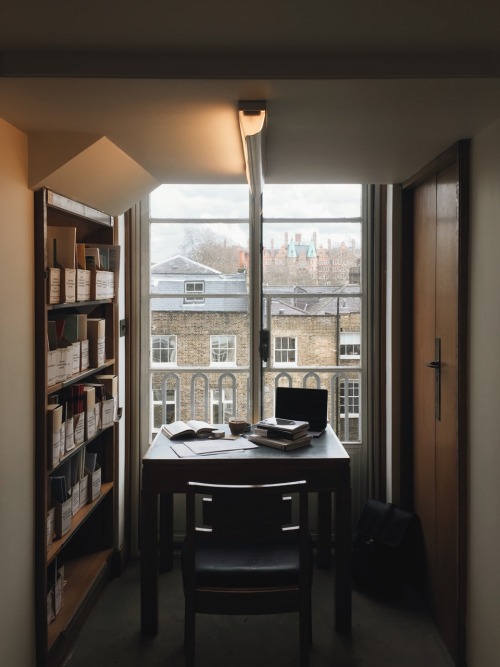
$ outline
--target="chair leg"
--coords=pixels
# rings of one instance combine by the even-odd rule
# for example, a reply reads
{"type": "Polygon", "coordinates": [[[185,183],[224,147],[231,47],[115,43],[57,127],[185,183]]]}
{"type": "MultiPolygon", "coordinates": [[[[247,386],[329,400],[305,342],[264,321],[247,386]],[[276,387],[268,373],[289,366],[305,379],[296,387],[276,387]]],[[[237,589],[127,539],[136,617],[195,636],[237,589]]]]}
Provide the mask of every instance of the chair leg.
{"type": "Polygon", "coordinates": [[[185,661],[186,667],[195,667],[195,614],[194,607],[189,604],[186,599],[184,626],[184,639],[185,661]]]}
{"type": "Polygon", "coordinates": [[[312,638],[312,633],[311,614],[306,610],[302,610],[299,614],[299,640],[300,662],[300,667],[308,667],[309,663],[309,655],[312,638]]]}

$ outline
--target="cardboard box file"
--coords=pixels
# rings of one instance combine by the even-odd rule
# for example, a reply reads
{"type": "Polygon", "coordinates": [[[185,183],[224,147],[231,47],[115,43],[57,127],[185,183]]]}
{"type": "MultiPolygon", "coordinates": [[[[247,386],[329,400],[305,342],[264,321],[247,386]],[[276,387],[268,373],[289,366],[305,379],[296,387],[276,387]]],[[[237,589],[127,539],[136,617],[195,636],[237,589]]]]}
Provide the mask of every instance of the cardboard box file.
{"type": "Polygon", "coordinates": [[[101,366],[105,363],[105,320],[98,318],[87,318],[87,330],[89,345],[89,363],[91,368],[97,368],[101,366]]]}
{"type": "Polygon", "coordinates": [[[62,405],[54,404],[49,404],[47,407],[47,424],[49,449],[48,454],[48,462],[49,470],[56,466],[57,466],[63,454],[64,448],[64,442],[62,424],[63,426],[63,409],[62,405]]]}
{"type": "Polygon", "coordinates": [[[47,304],[57,304],[61,302],[61,272],[59,268],[49,267],[47,274],[47,304]]]}
{"type": "Polygon", "coordinates": [[[114,273],[110,271],[92,270],[90,273],[90,288],[91,298],[97,300],[109,299],[114,297],[114,273]]]}
{"type": "Polygon", "coordinates": [[[118,376],[109,374],[100,374],[96,376],[96,380],[104,385],[105,390],[110,397],[114,397],[118,396],[118,376]]]}
{"type": "Polygon", "coordinates": [[[76,273],[76,301],[79,302],[86,301],[90,300],[91,296],[91,276],[90,271],[82,268],[77,268],[76,273]]]}
{"type": "Polygon", "coordinates": [[[115,417],[115,398],[111,398],[106,400],[102,401],[101,406],[101,428],[104,429],[109,427],[113,424],[115,417]]]}
{"type": "Polygon", "coordinates": [[[79,483],[80,485],[80,507],[82,507],[90,501],[89,490],[89,475],[84,475],[86,476],[82,477],[79,483]]]}
{"type": "Polygon", "coordinates": [[[56,504],[55,507],[55,533],[57,538],[60,538],[66,534],[71,529],[72,509],[72,498],[70,497],[65,502],[56,504]]]}
{"type": "Polygon", "coordinates": [[[76,299],[76,227],[47,226],[47,236],[46,241],[47,259],[49,268],[57,269],[61,269],[60,282],[60,302],[74,303],[76,299]]]}
{"type": "Polygon", "coordinates": [[[72,487],[71,492],[72,513],[72,517],[76,515],[80,508],[80,483],[79,481],[72,487]]]}
{"type": "MultiPolygon", "coordinates": [[[[118,375],[96,375],[96,380],[104,385],[105,392],[107,397],[112,397],[113,401],[113,408],[112,421],[116,421],[117,417],[118,409],[118,375]]],[[[109,420],[109,416],[107,415],[108,407],[107,405],[105,409],[106,413],[106,426],[110,426],[109,420]]]]}
{"type": "Polygon", "coordinates": [[[96,434],[95,397],[95,387],[84,385],[84,393],[85,423],[85,439],[87,440],[96,434]]]}
{"type": "Polygon", "coordinates": [[[81,346],[81,352],[80,356],[81,366],[81,371],[86,371],[89,367],[89,343],[88,339],[86,340],[82,340],[80,344],[81,346]]]}
{"type": "Polygon", "coordinates": [[[89,473],[89,479],[90,501],[92,502],[96,500],[100,496],[101,490],[101,468],[99,467],[93,472],[89,473]]]}
{"type": "Polygon", "coordinates": [[[76,270],[73,268],[61,268],[61,303],[75,303],[76,299],[76,270]]]}
{"type": "Polygon", "coordinates": [[[83,443],[85,439],[85,428],[86,416],[84,411],[73,416],[74,428],[74,440],[76,446],[83,443]]]}

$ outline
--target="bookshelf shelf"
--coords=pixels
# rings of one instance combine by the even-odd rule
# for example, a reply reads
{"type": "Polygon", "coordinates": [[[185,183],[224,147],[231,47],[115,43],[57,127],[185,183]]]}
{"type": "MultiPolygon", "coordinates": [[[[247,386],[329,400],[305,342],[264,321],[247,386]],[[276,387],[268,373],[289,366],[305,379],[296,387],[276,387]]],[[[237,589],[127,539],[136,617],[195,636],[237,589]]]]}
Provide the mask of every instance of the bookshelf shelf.
{"type": "Polygon", "coordinates": [[[109,368],[115,366],[115,359],[110,359],[98,368],[92,368],[74,375],[70,378],[64,381],[47,387],[47,394],[51,394],[58,393],[62,389],[68,387],[92,376],[103,372],[109,368]]]}
{"type": "Polygon", "coordinates": [[[92,592],[105,583],[113,553],[113,549],[106,549],[81,558],[76,558],[68,561],[65,565],[65,573],[66,583],[64,593],[64,604],[55,620],[48,628],[48,650],[53,651],[57,642],[61,643],[61,638],[70,635],[75,623],[75,618],[84,606],[91,604],[92,592]]]}
{"type": "MultiPolygon", "coordinates": [[[[97,596],[111,576],[118,552],[116,543],[117,497],[116,479],[118,443],[116,381],[118,370],[118,305],[116,297],[72,302],[47,303],[67,296],[73,274],[75,290],[80,276],[91,275],[87,266],[76,265],[77,249],[83,249],[83,258],[92,253],[87,248],[99,246],[103,253],[117,251],[117,233],[113,217],[44,188],[35,193],[35,404],[36,408],[35,477],[36,512],[35,517],[35,601],[37,665],[41,667],[55,667],[61,664],[97,596]],[[53,374],[49,379],[50,362],[58,354],[57,383],[53,374]],[[82,365],[84,343],[87,350],[90,367],[78,371],[82,365]],[[75,445],[70,425],[81,428],[75,445]],[[74,357],[64,357],[64,349],[74,346],[74,357]],[[60,293],[52,293],[60,271],[60,293]],[[73,267],[63,262],[63,256],[73,258],[73,267]],[[93,476],[83,467],[95,463],[93,476]],[[88,493],[93,489],[97,497],[90,503],[88,493]],[[70,321],[78,327],[68,331],[70,321]],[[53,533],[49,548],[48,535],[53,533]],[[82,481],[88,477],[88,486],[82,481]]],[[[96,270],[107,271],[101,265],[96,270]]]]}

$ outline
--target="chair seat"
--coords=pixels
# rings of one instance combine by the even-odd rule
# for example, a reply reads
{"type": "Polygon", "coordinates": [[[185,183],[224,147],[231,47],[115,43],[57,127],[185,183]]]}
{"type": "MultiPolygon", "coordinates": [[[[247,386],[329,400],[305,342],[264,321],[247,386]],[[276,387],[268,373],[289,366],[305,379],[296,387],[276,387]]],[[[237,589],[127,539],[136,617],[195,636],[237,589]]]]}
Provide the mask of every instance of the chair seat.
{"type": "Polygon", "coordinates": [[[298,536],[294,531],[285,537],[281,536],[275,538],[271,537],[257,541],[245,539],[221,538],[214,539],[210,536],[197,535],[195,575],[196,586],[231,588],[298,586],[300,569],[298,536]]]}

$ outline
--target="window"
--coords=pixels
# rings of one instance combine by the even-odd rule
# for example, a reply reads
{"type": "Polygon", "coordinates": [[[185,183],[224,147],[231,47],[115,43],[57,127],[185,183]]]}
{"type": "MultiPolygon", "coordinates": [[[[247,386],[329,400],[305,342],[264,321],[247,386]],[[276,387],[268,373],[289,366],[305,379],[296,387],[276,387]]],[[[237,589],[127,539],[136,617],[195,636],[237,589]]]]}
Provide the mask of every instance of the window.
{"type": "Polygon", "coordinates": [[[275,340],[274,360],[276,365],[285,364],[296,364],[297,359],[296,338],[288,337],[281,337],[277,336],[275,340]]]}
{"type": "Polygon", "coordinates": [[[230,389],[222,389],[222,394],[218,391],[219,389],[211,390],[210,398],[211,410],[211,422],[217,424],[227,423],[234,415],[234,410],[233,391],[230,389]]]}
{"type": "MultiPolygon", "coordinates": [[[[148,281],[142,284],[143,294],[149,293],[149,302],[144,302],[141,321],[152,343],[150,358],[141,350],[145,373],[143,391],[164,387],[175,394],[177,418],[224,422],[232,414],[250,419],[273,416],[276,386],[321,387],[329,390],[329,421],[339,436],[354,445],[364,447],[363,427],[368,420],[347,418],[364,406],[365,369],[361,346],[365,336],[366,266],[365,250],[368,188],[360,185],[265,185],[261,205],[256,206],[246,185],[162,185],[141,208],[141,235],[148,253],[141,258],[142,265],[150,266],[148,281]],[[269,352],[267,360],[258,360],[260,330],[268,330],[269,352]],[[341,413],[340,380],[357,382],[356,401],[347,386],[341,413]]],[[[157,421],[149,428],[149,435],[157,430],[157,421]]]]}
{"type": "Polygon", "coordinates": [[[229,365],[236,365],[236,336],[211,336],[210,340],[211,350],[211,361],[212,365],[220,365],[224,364],[229,365]]]}
{"type": "MultiPolygon", "coordinates": [[[[359,387],[360,389],[359,381],[352,381],[347,381],[348,393],[347,399],[348,417],[351,418],[355,418],[359,417],[360,399],[359,387]]],[[[345,394],[346,382],[344,379],[340,384],[339,390],[340,408],[340,417],[345,419],[346,413],[346,398],[345,394]]]]}
{"type": "Polygon", "coordinates": [[[175,390],[165,390],[162,388],[155,388],[152,390],[153,400],[153,428],[155,431],[160,429],[163,423],[170,423],[176,420],[176,395],[175,390]]]}
{"type": "Polygon", "coordinates": [[[204,298],[199,296],[200,294],[204,294],[205,290],[205,286],[203,282],[197,282],[185,281],[185,291],[186,295],[184,298],[184,303],[204,303],[204,298]],[[186,296],[189,294],[195,296],[186,296]]]}
{"type": "Polygon", "coordinates": [[[340,359],[360,359],[361,353],[361,332],[340,332],[340,359]]]}
{"type": "Polygon", "coordinates": [[[152,364],[175,364],[177,359],[177,337],[174,335],[155,335],[151,337],[151,360],[152,364]]]}

